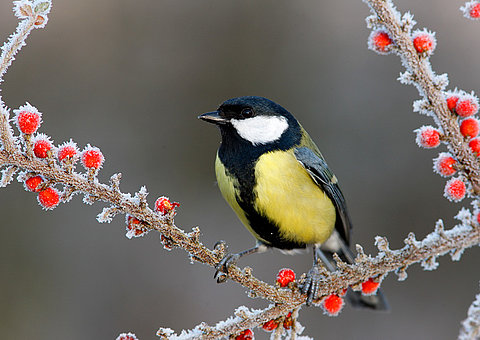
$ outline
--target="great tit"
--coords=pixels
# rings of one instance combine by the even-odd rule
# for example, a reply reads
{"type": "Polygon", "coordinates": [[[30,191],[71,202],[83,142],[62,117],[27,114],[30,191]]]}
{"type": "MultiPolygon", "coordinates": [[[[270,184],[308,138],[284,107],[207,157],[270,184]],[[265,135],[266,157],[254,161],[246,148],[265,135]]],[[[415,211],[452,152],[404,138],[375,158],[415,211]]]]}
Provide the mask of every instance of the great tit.
{"type": "MultiPolygon", "coordinates": [[[[337,179],[328,166],[318,148],[294,116],[281,106],[266,98],[254,96],[248,96],[226,100],[216,111],[203,114],[197,118],[219,126],[222,141],[216,156],[215,169],[218,185],[223,196],[238,216],[241,221],[257,240],[256,247],[234,254],[229,253],[221,260],[216,268],[215,278],[220,282],[225,281],[229,266],[245,255],[264,251],[271,246],[285,251],[312,246],[314,259],[312,267],[300,285],[301,292],[307,295],[307,302],[309,306],[316,297],[321,276],[320,259],[330,271],[336,268],[331,254],[336,253],[347,262],[353,263],[354,257],[349,247],[352,224],[347,209],[344,197],[339,187],[337,179]]],[[[364,297],[355,292],[349,293],[349,300],[356,306],[362,306],[377,309],[386,309],[386,303],[382,295],[364,297]]]]}

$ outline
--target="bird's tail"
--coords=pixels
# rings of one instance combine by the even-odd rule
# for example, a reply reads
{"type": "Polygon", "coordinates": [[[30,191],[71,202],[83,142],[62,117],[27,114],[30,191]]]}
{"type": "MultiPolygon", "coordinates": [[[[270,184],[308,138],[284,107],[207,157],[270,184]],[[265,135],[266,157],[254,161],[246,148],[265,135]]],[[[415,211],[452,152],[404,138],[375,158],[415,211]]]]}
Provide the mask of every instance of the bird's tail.
{"type": "MultiPolygon", "coordinates": [[[[388,311],[389,309],[388,303],[381,289],[378,289],[375,294],[369,295],[365,295],[358,291],[353,291],[352,289],[348,289],[346,296],[347,301],[355,308],[368,309],[379,311],[388,311]]],[[[320,257],[328,269],[332,271],[336,269],[336,263],[333,258],[333,253],[337,253],[342,260],[350,264],[354,263],[355,256],[347,244],[338,236],[333,244],[325,244],[319,250],[322,254],[320,257]]]]}

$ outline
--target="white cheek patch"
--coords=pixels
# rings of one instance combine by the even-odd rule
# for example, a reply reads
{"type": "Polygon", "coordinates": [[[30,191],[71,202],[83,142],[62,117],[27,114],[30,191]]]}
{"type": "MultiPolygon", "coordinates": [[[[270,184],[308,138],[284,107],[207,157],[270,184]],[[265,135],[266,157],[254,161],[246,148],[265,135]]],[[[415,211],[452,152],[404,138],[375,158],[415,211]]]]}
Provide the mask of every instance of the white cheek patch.
{"type": "Polygon", "coordinates": [[[231,119],[231,122],[240,136],[244,139],[250,141],[253,145],[260,144],[266,144],[278,140],[288,127],[288,122],[285,117],[273,116],[256,116],[256,117],[239,120],[231,119]]]}

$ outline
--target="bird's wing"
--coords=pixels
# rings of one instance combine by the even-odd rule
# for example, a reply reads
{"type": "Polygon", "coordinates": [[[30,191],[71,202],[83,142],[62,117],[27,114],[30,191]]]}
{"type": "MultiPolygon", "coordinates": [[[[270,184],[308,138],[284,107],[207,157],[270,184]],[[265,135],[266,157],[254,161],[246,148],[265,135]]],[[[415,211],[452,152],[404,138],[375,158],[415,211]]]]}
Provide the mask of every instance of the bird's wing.
{"type": "Polygon", "coordinates": [[[351,225],[351,221],[348,214],[345,199],[339,187],[335,176],[329,168],[324,159],[319,156],[310,149],[305,147],[294,148],[294,154],[296,158],[308,172],[314,181],[328,196],[332,201],[336,209],[337,215],[337,220],[335,224],[336,230],[345,241],[347,245],[349,244],[351,225]]]}

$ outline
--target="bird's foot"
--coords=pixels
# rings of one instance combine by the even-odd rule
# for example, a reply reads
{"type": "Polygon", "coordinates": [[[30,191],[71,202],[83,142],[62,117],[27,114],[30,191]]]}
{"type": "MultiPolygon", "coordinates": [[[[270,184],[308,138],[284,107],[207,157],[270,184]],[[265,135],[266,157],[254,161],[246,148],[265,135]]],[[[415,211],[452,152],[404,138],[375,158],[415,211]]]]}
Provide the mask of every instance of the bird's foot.
{"type": "Polygon", "coordinates": [[[215,272],[214,277],[217,281],[217,283],[221,283],[226,282],[228,274],[228,270],[230,266],[235,265],[237,261],[240,257],[240,254],[236,254],[228,253],[223,258],[215,267],[216,271],[215,272]]]}
{"type": "Polygon", "coordinates": [[[318,295],[319,286],[322,275],[323,269],[320,264],[315,264],[309,271],[303,281],[299,286],[301,293],[307,295],[306,305],[309,306],[311,305],[313,301],[318,295]]]}

